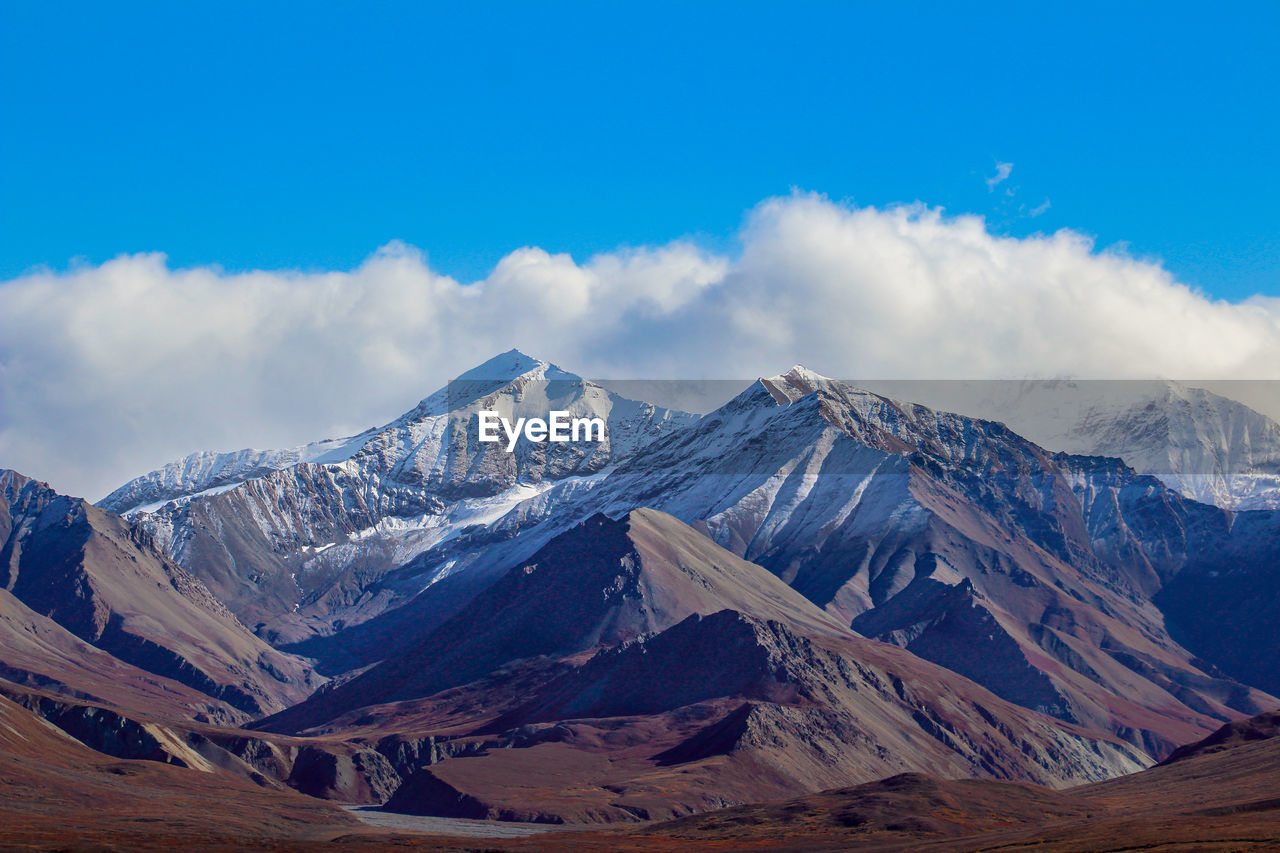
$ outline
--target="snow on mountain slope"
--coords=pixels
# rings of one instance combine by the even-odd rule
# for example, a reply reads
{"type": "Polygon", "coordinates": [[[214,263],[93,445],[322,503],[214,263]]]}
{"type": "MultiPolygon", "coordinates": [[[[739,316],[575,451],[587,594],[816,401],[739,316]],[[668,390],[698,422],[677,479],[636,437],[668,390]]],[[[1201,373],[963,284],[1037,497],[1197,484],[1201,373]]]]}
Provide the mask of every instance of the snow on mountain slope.
{"type": "Polygon", "coordinates": [[[1224,677],[1173,639],[1153,598],[1178,570],[1231,530],[1226,513],[1185,500],[1113,459],[1056,456],[1000,424],[902,402],[799,369],[757,382],[702,419],[622,398],[513,351],[466,375],[362,443],[345,461],[297,463],[229,488],[138,516],[182,564],[200,577],[248,624],[278,645],[332,638],[344,667],[375,662],[390,643],[433,628],[466,599],[559,534],[598,512],[614,517],[649,506],[688,522],[733,553],[759,564],[854,629],[896,644],[969,677],[1006,699],[1090,727],[1109,730],[1157,755],[1239,713],[1252,713],[1273,698],[1224,677]],[[545,415],[550,407],[597,413],[609,420],[609,446],[518,445],[515,453],[474,443],[474,411],[492,407],[513,415],[545,415]],[[352,662],[351,631],[372,625],[367,637],[352,662]],[[449,576],[451,599],[428,588],[449,576]],[[1146,498],[1169,511],[1148,519],[1146,498]]]}
{"type": "Polygon", "coordinates": [[[871,387],[888,394],[901,395],[965,415],[1003,422],[1019,434],[1048,449],[1082,455],[1118,457],[1139,472],[1155,476],[1187,497],[1229,509],[1280,509],[1280,424],[1246,405],[1213,392],[1172,381],[1038,380],[1034,381],[915,382],[872,383],[871,387]]]}
{"type": "Polygon", "coordinates": [[[364,620],[411,596],[452,568],[444,560],[422,574],[411,571],[382,583],[384,576],[426,550],[485,525],[559,481],[594,478],[659,435],[697,421],[697,416],[627,399],[557,367],[512,350],[464,374],[388,425],[348,439],[313,444],[289,451],[230,453],[222,464],[177,463],[130,482],[102,503],[122,508],[142,523],[180,564],[197,574],[247,623],[266,635],[300,638],[333,625],[364,620]],[[604,440],[573,443],[532,443],[522,439],[510,454],[503,443],[480,443],[477,438],[477,412],[491,409],[506,418],[545,417],[551,409],[606,421],[604,440]]]}
{"type": "Polygon", "coordinates": [[[262,477],[271,472],[304,462],[338,462],[350,457],[375,432],[371,430],[350,438],[316,442],[291,449],[275,450],[244,449],[230,452],[199,451],[126,483],[98,502],[99,507],[122,514],[153,512],[170,500],[185,502],[194,496],[218,493],[245,481],[262,477]]]}
{"type": "Polygon", "coordinates": [[[441,442],[457,439],[458,418],[449,419],[451,413],[472,413],[481,408],[494,408],[507,417],[544,416],[550,409],[563,406],[577,415],[607,417],[610,437],[601,448],[597,467],[609,457],[628,453],[642,440],[649,422],[680,421],[692,417],[623,398],[560,368],[511,350],[463,374],[390,423],[347,438],[323,440],[288,449],[272,450],[245,449],[231,452],[199,451],[128,482],[97,503],[105,509],[128,515],[159,510],[169,500],[182,505],[194,497],[216,494],[244,482],[304,463],[335,465],[360,454],[360,462],[375,461],[381,474],[396,474],[403,480],[425,479],[424,475],[440,475],[443,459],[440,450],[454,450],[441,442]]]}
{"type": "MultiPolygon", "coordinates": [[[[1084,496],[1070,464],[997,424],[890,399],[799,369],[760,381],[698,423],[644,447],[598,482],[559,484],[491,526],[490,541],[536,541],[594,512],[616,517],[638,506],[654,507],[694,525],[728,550],[764,566],[814,602],[864,633],[901,645],[975,680],[1007,699],[1082,724],[1109,729],[1158,755],[1205,728],[1274,699],[1208,673],[1168,634],[1162,614],[1150,599],[1173,568],[1153,569],[1139,542],[1132,548],[1095,553],[1095,535],[1104,536],[1108,489],[1084,496]]],[[[1151,543],[1184,535],[1174,517],[1143,532],[1151,543]]],[[[1141,478],[1115,460],[1094,460],[1126,484],[1141,478]]],[[[1168,542],[1183,555],[1201,545],[1168,542]]],[[[1182,499],[1155,487],[1174,507],[1182,499]]]]}

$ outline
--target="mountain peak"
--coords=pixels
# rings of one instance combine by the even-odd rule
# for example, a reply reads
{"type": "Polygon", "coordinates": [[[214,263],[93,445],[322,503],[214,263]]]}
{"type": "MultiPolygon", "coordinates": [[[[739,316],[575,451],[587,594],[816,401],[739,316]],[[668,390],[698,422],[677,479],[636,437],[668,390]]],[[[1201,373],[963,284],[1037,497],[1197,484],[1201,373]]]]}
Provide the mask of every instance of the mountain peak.
{"type": "Polygon", "coordinates": [[[479,365],[459,375],[454,381],[491,380],[511,380],[537,370],[552,367],[550,363],[530,356],[514,348],[490,358],[479,365]]]}
{"type": "Polygon", "coordinates": [[[832,381],[830,378],[811,370],[800,364],[795,364],[788,371],[777,378],[788,383],[797,388],[804,388],[810,391],[815,390],[820,384],[832,381]]]}
{"type": "Polygon", "coordinates": [[[510,349],[461,374],[419,405],[419,410],[441,413],[462,407],[503,389],[535,382],[584,384],[583,378],[548,361],[532,357],[516,349],[510,349]]]}
{"type": "Polygon", "coordinates": [[[780,405],[790,404],[832,382],[830,378],[809,369],[797,363],[783,374],[759,380],[780,405]]]}
{"type": "Polygon", "coordinates": [[[517,349],[513,348],[489,359],[457,376],[452,382],[471,382],[475,381],[496,382],[507,382],[524,377],[529,377],[537,379],[581,381],[582,377],[548,361],[531,356],[517,349]]]}

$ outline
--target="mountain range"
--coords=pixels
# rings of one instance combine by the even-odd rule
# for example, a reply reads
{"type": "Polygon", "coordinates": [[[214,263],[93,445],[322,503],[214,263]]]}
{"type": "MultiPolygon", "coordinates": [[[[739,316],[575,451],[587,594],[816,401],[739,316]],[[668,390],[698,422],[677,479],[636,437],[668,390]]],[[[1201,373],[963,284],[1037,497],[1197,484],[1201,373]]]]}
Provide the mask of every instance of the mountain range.
{"type": "MultiPolygon", "coordinates": [[[[1280,455],[1280,428],[1260,414],[1206,391],[1167,384],[1136,402],[1099,401],[1045,382],[984,404],[1003,420],[950,413],[797,368],[758,380],[702,416],[635,399],[514,350],[473,369],[382,428],[286,450],[194,454],[122,485],[95,506],[9,471],[0,475],[1,696],[14,719],[29,715],[95,753],[258,785],[286,810],[297,792],[418,815],[573,824],[654,821],[797,796],[982,799],[988,790],[936,780],[977,779],[1037,792],[1114,779],[1167,778],[1148,768],[1231,723],[1279,709],[1280,520],[1270,466],[1280,455]],[[606,421],[605,439],[573,444],[518,442],[513,452],[477,440],[477,412],[543,417],[552,409],[606,421]],[[893,777],[898,788],[857,789],[893,777]],[[1055,410],[1031,401],[1070,398],[1055,410]]],[[[1038,793],[1029,801],[1075,814],[1081,800],[1038,793]]],[[[349,819],[316,820],[340,833],[349,819]]]]}
{"type": "MultiPolygon", "coordinates": [[[[1187,383],[1164,380],[1043,380],[935,381],[870,382],[872,390],[975,417],[998,420],[1039,445],[1055,451],[1120,458],[1140,473],[1152,475],[1189,498],[1235,510],[1280,508],[1280,424],[1239,401],[1187,383]]],[[[1224,383],[1230,391],[1270,403],[1272,410],[1280,400],[1277,383],[1259,380],[1224,383]]]]}

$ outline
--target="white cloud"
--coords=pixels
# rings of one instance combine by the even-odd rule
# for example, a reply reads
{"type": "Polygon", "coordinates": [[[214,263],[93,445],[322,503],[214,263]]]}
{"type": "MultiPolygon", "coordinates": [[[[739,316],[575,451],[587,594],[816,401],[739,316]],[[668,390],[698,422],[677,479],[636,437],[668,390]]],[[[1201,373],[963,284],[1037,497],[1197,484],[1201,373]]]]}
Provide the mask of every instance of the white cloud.
{"type": "Polygon", "coordinates": [[[1029,210],[1028,215],[1033,218],[1038,217],[1048,211],[1051,207],[1050,199],[1046,197],[1041,204],[1029,210]]]}
{"type": "Polygon", "coordinates": [[[460,372],[513,345],[589,376],[646,378],[752,377],[804,363],[826,374],[853,378],[1090,377],[1276,378],[1280,363],[1280,304],[1261,298],[1238,304],[1210,300],[1175,281],[1163,267],[1116,252],[1098,252],[1087,238],[1069,231],[1021,239],[993,236],[978,216],[947,217],[928,207],[848,208],[812,194],[763,201],[747,219],[736,258],[714,256],[683,242],[600,255],[582,263],[532,247],[513,252],[483,281],[465,285],[432,271],[420,253],[402,245],[389,245],[350,273],[255,272],[231,275],[212,269],[171,270],[162,255],[135,255],[63,273],[39,272],[0,284],[0,464],[49,480],[58,488],[96,498],[130,477],[196,449],[280,446],[344,434],[390,419],[460,372]]]}
{"type": "MultiPolygon", "coordinates": [[[[996,162],[996,175],[984,179],[990,193],[994,191],[995,187],[1010,177],[1014,164],[1010,162],[996,162]]],[[[1009,195],[1013,195],[1013,191],[1009,191],[1009,195]]]]}

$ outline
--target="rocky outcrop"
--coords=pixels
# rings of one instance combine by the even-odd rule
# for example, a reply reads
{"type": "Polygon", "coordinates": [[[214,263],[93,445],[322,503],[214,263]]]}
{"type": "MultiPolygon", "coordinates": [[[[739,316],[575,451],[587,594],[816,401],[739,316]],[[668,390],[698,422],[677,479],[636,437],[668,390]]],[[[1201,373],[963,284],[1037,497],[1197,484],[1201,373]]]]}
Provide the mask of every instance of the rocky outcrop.
{"type": "Polygon", "coordinates": [[[401,778],[386,758],[374,750],[366,748],[340,752],[313,746],[299,747],[286,782],[292,787],[311,796],[351,803],[384,803],[401,784],[401,778]]]}
{"type": "Polygon", "coordinates": [[[399,813],[485,820],[514,820],[515,816],[493,808],[477,797],[463,793],[437,777],[428,767],[422,767],[408,778],[385,804],[385,810],[399,813]]]}
{"type": "Polygon", "coordinates": [[[271,788],[292,788],[313,797],[347,803],[381,804],[397,789],[403,780],[390,761],[376,750],[353,743],[302,741],[241,731],[172,722],[163,722],[0,682],[0,696],[28,710],[92,750],[119,759],[151,761],[208,773],[229,774],[271,788]]]}

